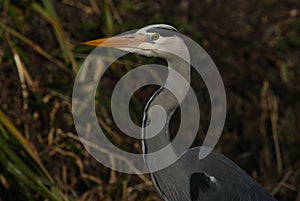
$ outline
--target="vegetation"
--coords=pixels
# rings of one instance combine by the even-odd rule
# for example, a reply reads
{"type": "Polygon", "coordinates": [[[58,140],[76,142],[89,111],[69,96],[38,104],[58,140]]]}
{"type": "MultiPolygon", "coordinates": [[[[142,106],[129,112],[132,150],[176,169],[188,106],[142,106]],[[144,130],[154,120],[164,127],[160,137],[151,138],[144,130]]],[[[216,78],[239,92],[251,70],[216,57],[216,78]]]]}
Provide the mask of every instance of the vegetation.
{"type": "MultiPolygon", "coordinates": [[[[279,200],[286,201],[295,200],[299,201],[300,163],[299,151],[300,139],[300,107],[299,103],[300,95],[300,3],[296,0],[278,1],[274,0],[252,1],[192,1],[182,0],[176,3],[167,0],[159,1],[123,0],[125,1],[99,0],[80,1],[72,0],[26,0],[22,1],[0,0],[0,190],[0,200],[56,200],[61,201],[83,200],[123,201],[138,200],[162,200],[155,191],[147,175],[129,175],[116,172],[101,165],[85,150],[78,137],[72,120],[71,105],[72,88],[77,73],[82,63],[92,48],[80,45],[83,41],[109,36],[155,23],[164,23],[171,24],[203,46],[213,58],[221,73],[227,93],[228,114],[223,134],[216,149],[235,161],[279,200]]],[[[113,142],[124,149],[139,154],[141,149],[139,141],[125,136],[114,124],[110,109],[110,97],[113,87],[124,74],[134,67],[154,60],[135,55],[128,55],[128,59],[120,60],[105,73],[98,93],[96,106],[100,125],[113,142]]],[[[143,108],[153,89],[138,90],[132,100],[131,107],[132,118],[137,124],[141,123],[143,108]]],[[[200,145],[209,119],[209,100],[205,91],[201,119],[203,125],[199,132],[199,139],[195,139],[195,145],[200,145]]],[[[196,90],[201,91],[196,81],[199,77],[193,75],[193,85],[196,90]]]]}

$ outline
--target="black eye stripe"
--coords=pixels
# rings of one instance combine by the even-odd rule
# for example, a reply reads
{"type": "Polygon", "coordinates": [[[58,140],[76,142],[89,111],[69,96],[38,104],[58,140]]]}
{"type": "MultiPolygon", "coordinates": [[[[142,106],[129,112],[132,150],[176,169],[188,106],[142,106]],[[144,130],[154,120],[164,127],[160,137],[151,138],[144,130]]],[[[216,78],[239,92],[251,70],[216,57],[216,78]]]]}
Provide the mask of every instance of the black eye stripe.
{"type": "Polygon", "coordinates": [[[170,27],[153,27],[145,31],[148,33],[157,33],[162,36],[165,37],[169,37],[177,35],[178,31],[174,28],[170,27]]]}
{"type": "Polygon", "coordinates": [[[172,27],[156,27],[160,29],[165,29],[166,30],[178,32],[177,29],[176,29],[172,27]]]}

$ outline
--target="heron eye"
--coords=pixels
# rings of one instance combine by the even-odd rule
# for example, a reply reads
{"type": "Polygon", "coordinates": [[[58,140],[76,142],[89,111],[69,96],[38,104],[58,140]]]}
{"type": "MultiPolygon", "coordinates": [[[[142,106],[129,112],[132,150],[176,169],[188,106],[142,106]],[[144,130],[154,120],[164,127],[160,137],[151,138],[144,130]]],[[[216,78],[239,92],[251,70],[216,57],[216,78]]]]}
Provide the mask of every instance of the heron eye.
{"type": "Polygon", "coordinates": [[[154,41],[159,39],[159,34],[156,33],[152,35],[151,39],[154,40],[154,41]]]}

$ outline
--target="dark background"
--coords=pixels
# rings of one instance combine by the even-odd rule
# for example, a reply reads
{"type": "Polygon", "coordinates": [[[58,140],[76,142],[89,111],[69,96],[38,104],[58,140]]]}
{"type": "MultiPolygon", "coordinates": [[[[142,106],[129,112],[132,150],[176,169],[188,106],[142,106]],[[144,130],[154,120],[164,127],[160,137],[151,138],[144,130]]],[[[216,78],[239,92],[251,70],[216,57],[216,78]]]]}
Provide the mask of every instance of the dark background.
{"type": "MultiPolygon", "coordinates": [[[[71,110],[71,95],[75,76],[84,59],[93,48],[82,46],[81,42],[97,38],[106,37],[155,23],[163,23],[170,24],[200,44],[209,54],[216,64],[223,79],[227,94],[228,110],[225,128],[216,149],[237,163],[279,200],[287,201],[296,200],[299,187],[300,162],[299,158],[300,90],[300,3],[296,0],[277,1],[273,0],[191,1],[184,0],[178,1],[127,1],[100,0],[78,1],[73,0],[51,1],[18,1],[0,0],[0,151],[0,200],[143,200],[161,200],[146,175],[129,175],[115,172],[103,166],[91,157],[79,141],[73,124],[71,110]]],[[[135,66],[158,61],[135,55],[130,55],[108,69],[101,81],[102,87],[97,97],[97,110],[100,124],[113,142],[128,151],[140,153],[140,142],[122,135],[113,122],[110,109],[110,93],[121,76],[135,66]]],[[[142,117],[142,110],[153,89],[146,88],[136,93],[131,104],[131,114],[134,121],[140,124],[142,117]]],[[[203,137],[210,115],[201,114],[204,126],[198,133],[203,137]]],[[[209,103],[204,92],[203,104],[204,110],[209,103]]],[[[201,138],[195,140],[195,145],[201,145],[201,138]]],[[[193,80],[198,80],[197,76],[193,75],[193,80]]],[[[200,94],[201,88],[195,87],[200,94]]]]}

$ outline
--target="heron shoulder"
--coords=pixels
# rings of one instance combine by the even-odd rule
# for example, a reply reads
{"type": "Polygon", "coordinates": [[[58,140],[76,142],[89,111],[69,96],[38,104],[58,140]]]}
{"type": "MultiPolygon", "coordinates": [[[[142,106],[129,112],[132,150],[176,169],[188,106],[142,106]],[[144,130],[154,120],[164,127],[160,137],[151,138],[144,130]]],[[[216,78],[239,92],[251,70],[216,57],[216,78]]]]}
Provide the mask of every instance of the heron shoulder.
{"type": "Polygon", "coordinates": [[[205,158],[201,160],[198,158],[200,147],[195,148],[191,149],[185,154],[187,159],[189,159],[189,166],[187,172],[190,172],[190,194],[192,201],[205,200],[213,200],[221,197],[226,198],[235,198],[232,200],[254,201],[258,200],[271,201],[277,200],[271,196],[264,188],[253,179],[243,170],[231,160],[222,154],[215,151],[213,151],[205,158]],[[191,160],[192,157],[195,160],[191,160]]]}

